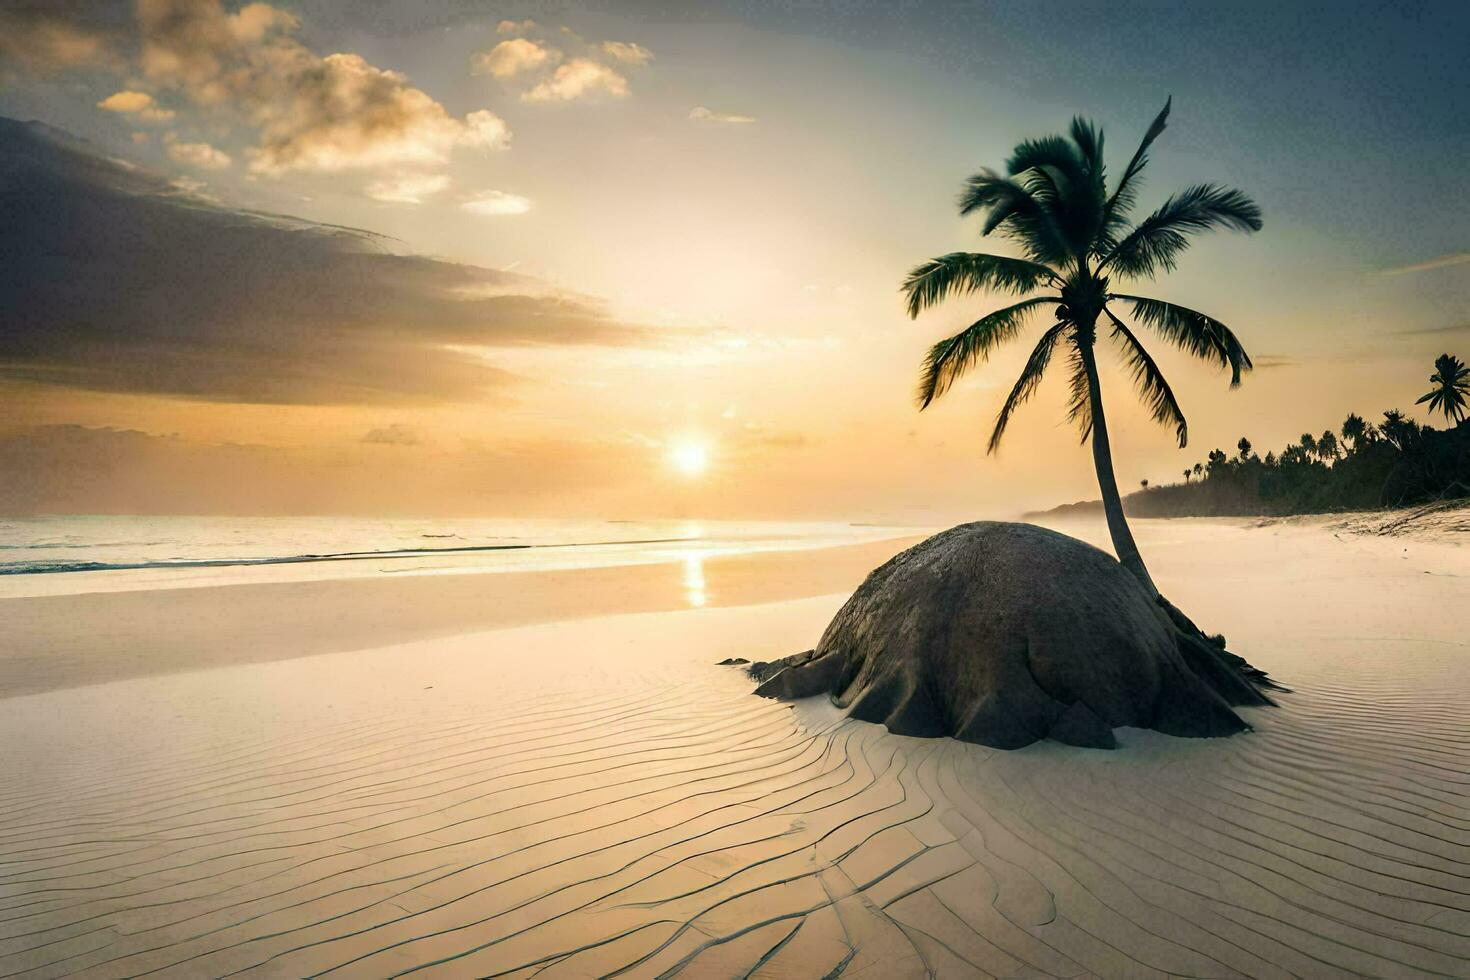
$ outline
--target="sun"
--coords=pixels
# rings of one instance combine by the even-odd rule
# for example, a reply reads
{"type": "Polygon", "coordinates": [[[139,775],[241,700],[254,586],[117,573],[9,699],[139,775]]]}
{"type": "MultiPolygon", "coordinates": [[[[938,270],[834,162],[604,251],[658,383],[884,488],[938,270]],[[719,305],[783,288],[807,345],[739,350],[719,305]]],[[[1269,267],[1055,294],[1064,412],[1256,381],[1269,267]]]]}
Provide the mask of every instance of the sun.
{"type": "Polygon", "coordinates": [[[707,472],[709,464],[709,451],[707,445],[701,442],[689,440],[674,443],[667,454],[667,461],[676,471],[686,477],[693,478],[701,476],[707,472]]]}

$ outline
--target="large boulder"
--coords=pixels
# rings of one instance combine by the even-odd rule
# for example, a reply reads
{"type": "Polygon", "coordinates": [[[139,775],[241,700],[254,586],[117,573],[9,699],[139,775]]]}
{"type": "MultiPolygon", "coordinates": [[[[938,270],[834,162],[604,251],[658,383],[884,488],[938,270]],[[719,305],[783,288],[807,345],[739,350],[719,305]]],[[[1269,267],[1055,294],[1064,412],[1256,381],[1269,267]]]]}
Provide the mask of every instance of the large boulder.
{"type": "Polygon", "coordinates": [[[1115,747],[1113,727],[1150,727],[1172,735],[1203,737],[1230,735],[1248,727],[1231,706],[1271,703],[1256,687],[1264,676],[1208,640],[1166,601],[1156,599],[1113,557],[1081,541],[1033,525],[981,521],[952,528],[906,550],[870,574],[829,625],[814,650],[751,668],[760,695],[790,700],[826,693],[853,717],[882,724],[895,734],[951,737],[1001,748],[1017,748],[1048,737],[1076,746],[1115,747]]]}

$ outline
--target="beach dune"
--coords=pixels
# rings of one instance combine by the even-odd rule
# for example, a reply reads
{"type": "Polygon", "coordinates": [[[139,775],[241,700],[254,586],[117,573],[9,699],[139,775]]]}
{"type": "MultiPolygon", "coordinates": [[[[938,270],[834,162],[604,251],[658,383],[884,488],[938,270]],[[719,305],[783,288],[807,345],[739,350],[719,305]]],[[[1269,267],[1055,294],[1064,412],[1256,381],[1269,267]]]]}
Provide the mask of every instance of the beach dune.
{"type": "MultiPolygon", "coordinates": [[[[1182,739],[1125,727],[1112,753],[1041,742],[1016,751],[893,735],[814,698],[788,705],[751,696],[752,682],[721,658],[771,659],[809,647],[863,573],[849,568],[845,585],[795,571],[833,556],[765,556],[795,598],[750,593],[748,604],[643,611],[466,631],[459,622],[394,645],[294,655],[202,653],[205,669],[180,672],[175,653],[151,663],[145,633],[115,634],[134,666],[120,679],[71,667],[41,684],[30,666],[5,678],[27,692],[0,703],[0,976],[926,976],[1464,976],[1470,973],[1470,648],[1451,610],[1467,608],[1470,563],[1464,548],[1434,540],[1336,536],[1318,527],[1196,522],[1139,522],[1138,535],[1162,588],[1200,622],[1292,689],[1275,708],[1240,708],[1255,731],[1227,739],[1182,739]]],[[[2,600],[43,630],[42,599],[2,600]]],[[[158,592],[155,632],[166,633],[168,592],[158,592]]],[[[35,648],[0,660],[7,668],[43,657],[35,648]]],[[[189,601],[229,603],[231,586],[189,601]]],[[[454,589],[497,576],[455,576],[454,589]]],[[[652,567],[621,571],[646,578],[669,573],[652,567]]]]}

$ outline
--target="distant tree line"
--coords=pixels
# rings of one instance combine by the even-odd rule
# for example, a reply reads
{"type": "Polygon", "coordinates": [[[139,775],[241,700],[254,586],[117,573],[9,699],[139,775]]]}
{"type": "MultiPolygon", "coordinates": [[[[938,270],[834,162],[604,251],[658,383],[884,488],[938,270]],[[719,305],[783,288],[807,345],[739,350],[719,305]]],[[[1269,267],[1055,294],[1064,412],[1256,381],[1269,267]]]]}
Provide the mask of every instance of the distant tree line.
{"type": "Polygon", "coordinates": [[[1470,373],[1461,361],[1447,354],[1438,359],[1431,381],[1436,387],[1418,401],[1443,414],[1452,427],[1442,430],[1418,423],[1396,410],[1387,411],[1377,425],[1350,413],[1336,432],[1330,429],[1315,436],[1309,433],[1279,451],[1257,455],[1248,439],[1240,438],[1233,455],[1215,448],[1205,460],[1183,471],[1183,483],[1149,486],[1127,497],[1128,512],[1141,517],[1272,515],[1402,506],[1455,497],[1470,497],[1470,420],[1466,420],[1470,373]]]}

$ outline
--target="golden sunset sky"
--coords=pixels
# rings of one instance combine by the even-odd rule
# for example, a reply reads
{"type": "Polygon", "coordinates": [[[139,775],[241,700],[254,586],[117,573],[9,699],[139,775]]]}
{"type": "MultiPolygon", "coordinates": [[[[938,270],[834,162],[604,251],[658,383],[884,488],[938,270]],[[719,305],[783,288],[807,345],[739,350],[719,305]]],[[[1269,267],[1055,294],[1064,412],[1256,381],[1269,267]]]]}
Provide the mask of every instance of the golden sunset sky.
{"type": "Polygon", "coordinates": [[[922,522],[1012,513],[1096,495],[1089,455],[1063,419],[1065,377],[1052,377],[1012,426],[998,456],[983,455],[990,422],[1031,346],[1024,338],[920,415],[911,394],[926,346],[1005,301],[973,295],[909,322],[897,286],[919,260],[957,249],[1008,252],[954,212],[963,177],[1002,162],[1018,139],[1062,130],[1075,112],[1100,122],[1118,168],[1169,94],[1175,111],[1154,152],[1139,214],[1185,184],[1211,180],[1247,189],[1266,214],[1259,235],[1202,237],[1172,276],[1134,289],[1216,315],[1242,338],[1258,367],[1235,392],[1220,373],[1148,338],[1191,423],[1188,449],[1148,419],[1116,365],[1103,379],[1121,485],[1163,481],[1245,434],[1261,450],[1392,407],[1411,410],[1440,351],[1470,352],[1470,198],[1463,43],[1468,19],[1463,4],[1323,5],[1315,17],[1262,2],[1212,5],[1009,3],[904,7],[758,3],[251,3],[181,0],[20,4],[0,7],[0,171],[0,512],[333,513],[820,518],[922,522]]]}

